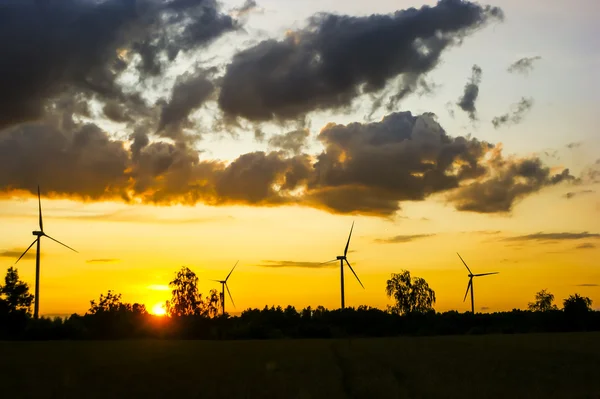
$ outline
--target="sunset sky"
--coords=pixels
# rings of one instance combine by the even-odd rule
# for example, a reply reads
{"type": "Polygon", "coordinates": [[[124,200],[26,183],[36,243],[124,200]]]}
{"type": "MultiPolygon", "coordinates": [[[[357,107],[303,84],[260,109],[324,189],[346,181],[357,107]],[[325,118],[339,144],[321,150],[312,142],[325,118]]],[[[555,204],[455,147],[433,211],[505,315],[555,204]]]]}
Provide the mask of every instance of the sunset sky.
{"type": "MultiPolygon", "coordinates": [[[[471,3],[457,0],[427,1],[260,0],[254,1],[65,0],[44,2],[0,0],[0,37],[0,265],[8,269],[34,239],[30,232],[37,229],[37,184],[41,186],[45,233],[80,251],[76,254],[49,240],[42,240],[40,314],[85,313],[91,300],[110,289],[122,293],[124,301],[145,303],[149,309],[169,298],[168,283],[183,264],[198,273],[203,294],[220,285],[209,280],[224,278],[237,260],[241,262],[229,281],[237,311],[267,305],[340,307],[339,264],[318,266],[342,254],[352,222],[356,223],[348,257],[366,289],[346,271],[346,305],[386,307],[385,284],[391,273],[406,269],[427,280],[436,293],[438,311],[471,309],[463,300],[468,280],[459,252],[475,273],[501,272],[474,280],[476,310],[486,312],[525,308],[537,291],[547,288],[558,301],[575,292],[589,296],[600,309],[600,48],[599,3],[595,0],[471,3]]],[[[21,277],[35,289],[35,247],[17,265],[21,277]]]]}

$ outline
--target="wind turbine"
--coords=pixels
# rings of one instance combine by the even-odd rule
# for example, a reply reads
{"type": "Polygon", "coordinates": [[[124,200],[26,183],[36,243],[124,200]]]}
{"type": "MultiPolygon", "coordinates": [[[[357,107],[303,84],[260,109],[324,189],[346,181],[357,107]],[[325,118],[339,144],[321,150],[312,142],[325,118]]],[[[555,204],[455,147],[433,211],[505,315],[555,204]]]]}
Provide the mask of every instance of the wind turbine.
{"type": "Polygon", "coordinates": [[[341,285],[341,308],[344,309],[345,305],[344,282],[344,261],[346,263],[356,278],[363,289],[364,289],[364,286],[350,264],[347,259],[347,254],[352,233],[354,224],[353,221],[347,243],[344,250],[344,254],[336,257],[336,259],[326,262],[322,263],[322,265],[338,261],[340,261],[341,285]]]}
{"type": "Polygon", "coordinates": [[[15,265],[22,259],[31,248],[35,244],[37,244],[36,253],[36,277],[35,286],[34,309],[34,318],[38,320],[39,314],[39,295],[40,263],[40,246],[42,237],[46,237],[67,248],[77,253],[77,251],[63,243],[57,240],[46,234],[43,229],[43,223],[41,206],[41,202],[40,189],[38,184],[38,194],[39,216],[39,231],[33,231],[32,234],[37,237],[28,248],[24,252],[18,259],[15,263],[15,265]]]}
{"type": "Polygon", "coordinates": [[[225,289],[227,289],[227,291],[230,297],[232,303],[235,308],[235,305],[231,294],[228,287],[227,282],[230,276],[236,267],[239,262],[239,260],[238,260],[227,276],[225,280],[211,280],[220,283],[222,286],[221,298],[222,306],[222,312],[223,316],[225,313],[225,289]]]}
{"type": "Polygon", "coordinates": [[[473,274],[469,268],[466,263],[458,253],[457,254],[467,269],[469,273],[469,281],[463,302],[465,301],[470,289],[471,295],[471,306],[472,312],[474,315],[474,301],[473,282],[473,278],[476,277],[498,274],[500,272],[496,272],[477,274],[473,274]]]}

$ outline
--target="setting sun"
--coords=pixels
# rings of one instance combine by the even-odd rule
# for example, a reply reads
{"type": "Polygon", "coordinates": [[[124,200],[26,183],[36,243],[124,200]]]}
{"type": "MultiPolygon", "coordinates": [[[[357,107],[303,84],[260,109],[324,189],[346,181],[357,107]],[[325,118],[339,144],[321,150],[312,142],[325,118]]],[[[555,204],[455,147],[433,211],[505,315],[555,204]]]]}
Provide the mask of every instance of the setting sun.
{"type": "Polygon", "coordinates": [[[164,307],[164,304],[160,303],[159,303],[155,305],[154,305],[151,312],[153,315],[160,316],[164,316],[166,315],[166,311],[164,307]]]}

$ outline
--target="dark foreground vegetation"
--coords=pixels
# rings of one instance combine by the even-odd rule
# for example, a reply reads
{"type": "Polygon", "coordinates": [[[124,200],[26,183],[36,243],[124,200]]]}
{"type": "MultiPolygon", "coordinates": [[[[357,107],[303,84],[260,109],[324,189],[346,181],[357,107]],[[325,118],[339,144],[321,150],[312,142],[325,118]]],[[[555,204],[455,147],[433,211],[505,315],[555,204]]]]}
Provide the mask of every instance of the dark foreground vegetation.
{"type": "Polygon", "coordinates": [[[172,341],[163,340],[52,342],[0,342],[0,381],[3,397],[10,398],[225,398],[386,398],[600,398],[600,333],[571,333],[566,334],[493,335],[479,336],[378,338],[372,339],[237,341],[172,341]]]}
{"type": "Polygon", "coordinates": [[[322,307],[297,310],[292,306],[245,310],[238,318],[219,312],[224,298],[215,291],[204,297],[198,292],[196,275],[190,269],[182,268],[171,283],[173,297],[165,305],[169,318],[149,315],[144,305],[124,303],[120,295],[109,291],[90,303],[90,308],[84,316],[75,314],[65,319],[31,318],[30,307],[33,299],[26,284],[18,279],[17,270],[10,268],[7,274],[4,285],[0,286],[0,340],[39,340],[164,339],[242,340],[247,339],[383,337],[410,336],[502,334],[556,332],[600,331],[600,312],[591,311],[591,299],[575,294],[564,300],[562,310],[553,304],[554,296],[542,289],[526,310],[486,314],[460,313],[453,311],[438,314],[433,308],[435,294],[423,279],[411,277],[408,271],[393,275],[387,283],[386,292],[396,302],[386,310],[364,307],[329,310],[322,307]]]}

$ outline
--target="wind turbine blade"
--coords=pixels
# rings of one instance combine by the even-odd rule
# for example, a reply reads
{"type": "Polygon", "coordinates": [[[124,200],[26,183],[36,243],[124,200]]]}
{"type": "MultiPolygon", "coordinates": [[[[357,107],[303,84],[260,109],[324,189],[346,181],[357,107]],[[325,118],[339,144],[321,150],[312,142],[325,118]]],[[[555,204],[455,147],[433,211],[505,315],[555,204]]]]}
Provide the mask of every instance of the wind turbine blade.
{"type": "Polygon", "coordinates": [[[348,255],[347,254],[352,233],[354,224],[354,221],[353,221],[349,236],[344,252],[344,256],[348,255]]]}
{"type": "Polygon", "coordinates": [[[334,262],[336,262],[339,260],[337,259],[333,259],[335,260],[326,261],[328,262],[323,262],[317,265],[318,266],[334,262]]]}
{"type": "Polygon", "coordinates": [[[227,284],[225,282],[225,286],[228,293],[231,301],[235,309],[235,307],[236,307],[231,294],[227,284]]]}
{"type": "Polygon", "coordinates": [[[39,223],[40,231],[44,232],[43,231],[43,223],[42,216],[41,201],[40,188],[38,184],[38,196],[39,214],[39,223]]]}
{"type": "Polygon", "coordinates": [[[472,278],[470,278],[469,281],[466,292],[464,297],[463,302],[465,302],[470,289],[471,289],[472,283],[472,278]]]}
{"type": "Polygon", "coordinates": [[[457,253],[457,254],[465,266],[469,272],[471,274],[472,274],[471,270],[469,268],[466,263],[462,258],[460,255],[460,254],[457,253]]]}
{"type": "Polygon", "coordinates": [[[48,238],[65,247],[77,253],[78,253],[78,251],[55,239],[45,234],[43,235],[48,238]]]}
{"type": "Polygon", "coordinates": [[[365,289],[364,285],[362,283],[357,275],[350,264],[347,259],[344,259],[352,272],[360,284],[363,289],[365,289]]]}
{"type": "Polygon", "coordinates": [[[235,264],[234,266],[230,272],[227,276],[225,280],[224,281],[226,282],[236,267],[239,262],[239,259],[235,264]]]}
{"type": "Polygon", "coordinates": [[[33,242],[24,252],[18,259],[15,263],[15,264],[19,262],[31,248],[36,243],[39,238],[38,236],[33,242]]]}
{"type": "Polygon", "coordinates": [[[473,275],[474,277],[483,276],[498,274],[500,273],[498,272],[493,272],[489,273],[477,274],[473,275]]]}
{"type": "Polygon", "coordinates": [[[211,281],[221,283],[223,283],[223,281],[219,280],[209,280],[211,281]]]}

